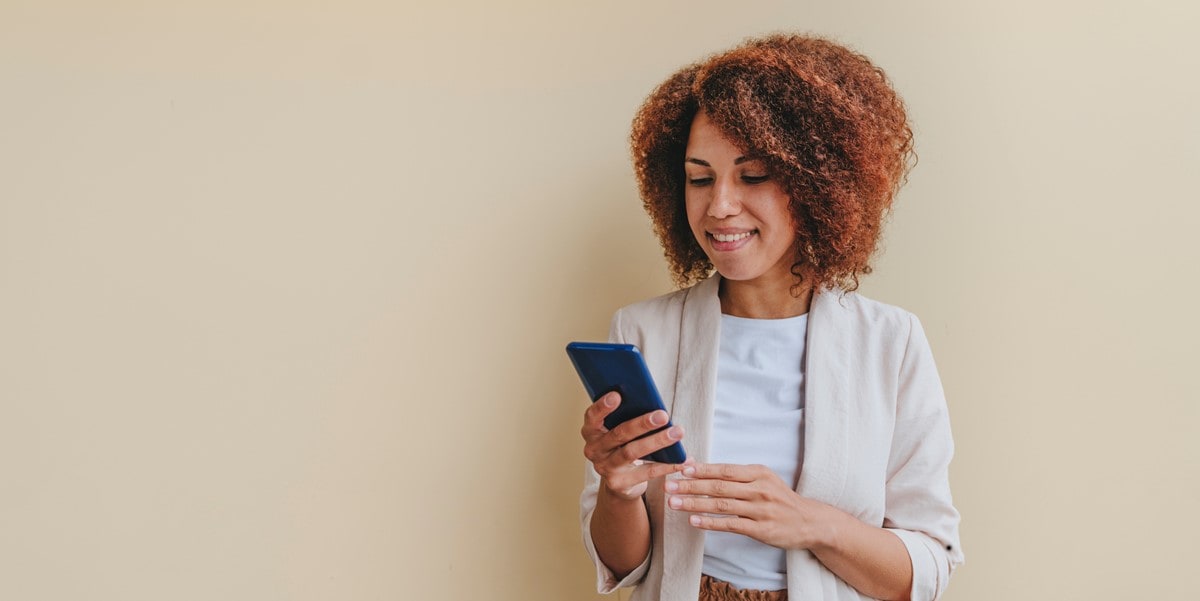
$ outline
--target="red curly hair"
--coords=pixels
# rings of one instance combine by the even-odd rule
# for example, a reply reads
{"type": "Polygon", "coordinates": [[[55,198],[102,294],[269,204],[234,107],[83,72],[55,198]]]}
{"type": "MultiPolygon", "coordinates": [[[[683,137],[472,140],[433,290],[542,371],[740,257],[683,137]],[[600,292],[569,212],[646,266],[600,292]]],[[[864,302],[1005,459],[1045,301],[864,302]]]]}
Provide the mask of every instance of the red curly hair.
{"type": "Polygon", "coordinates": [[[640,192],[677,284],[684,287],[708,277],[713,267],[689,228],[684,201],[684,158],[691,122],[702,109],[725,136],[748,154],[759,157],[790,199],[789,208],[796,225],[796,247],[792,273],[807,285],[855,290],[861,274],[868,274],[884,220],[915,158],[912,133],[902,100],[892,88],[885,73],[864,56],[826,39],[780,34],[749,40],[737,47],[681,69],[666,80],[648,97],[634,118],[631,137],[633,161],[640,192]]]}

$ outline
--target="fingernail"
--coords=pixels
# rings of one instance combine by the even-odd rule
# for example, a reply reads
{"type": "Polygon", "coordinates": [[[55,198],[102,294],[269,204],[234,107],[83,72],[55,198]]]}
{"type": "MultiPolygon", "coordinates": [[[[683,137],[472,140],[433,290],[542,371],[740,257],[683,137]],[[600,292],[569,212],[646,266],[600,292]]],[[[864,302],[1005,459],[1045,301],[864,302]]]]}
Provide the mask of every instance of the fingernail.
{"type": "Polygon", "coordinates": [[[700,526],[701,518],[698,516],[691,516],[689,520],[690,524],[694,526],[700,526]]]}
{"type": "Polygon", "coordinates": [[[682,506],[682,499],[673,496],[669,498],[669,503],[671,507],[677,509],[682,506]]]}
{"type": "Polygon", "coordinates": [[[685,468],[684,467],[683,474],[686,476],[694,476],[696,472],[696,468],[690,466],[685,468]]]}
{"type": "Polygon", "coordinates": [[[666,414],[660,411],[656,411],[650,415],[650,420],[651,424],[656,425],[662,425],[666,424],[668,420],[666,414]]]}
{"type": "Polygon", "coordinates": [[[668,432],[668,437],[674,440],[681,438],[682,432],[680,428],[676,426],[669,429],[668,432]]]}
{"type": "Polygon", "coordinates": [[[605,397],[604,402],[605,406],[610,408],[616,406],[618,402],[616,396],[612,394],[610,394],[605,397]]]}
{"type": "Polygon", "coordinates": [[[665,484],[665,489],[669,492],[674,492],[678,490],[678,485],[676,482],[668,480],[665,484]]]}

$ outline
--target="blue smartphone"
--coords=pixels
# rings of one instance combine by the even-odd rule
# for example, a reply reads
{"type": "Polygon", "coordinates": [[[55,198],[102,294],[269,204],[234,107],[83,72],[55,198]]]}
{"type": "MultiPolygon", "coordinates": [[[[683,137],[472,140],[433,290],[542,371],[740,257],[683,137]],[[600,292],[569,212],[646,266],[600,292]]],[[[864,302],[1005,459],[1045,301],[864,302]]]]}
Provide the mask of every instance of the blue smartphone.
{"type": "MultiPolygon", "coordinates": [[[[639,351],[635,345],[623,344],[583,342],[571,342],[565,349],[593,403],[609,391],[617,391],[621,397],[621,404],[604,419],[604,426],[610,430],[626,421],[657,410],[666,410],[650,373],[639,351]]],[[[687,459],[681,442],[676,443],[647,455],[643,459],[664,463],[682,463],[687,459]]],[[[642,436],[648,436],[671,426],[670,419],[666,425],[642,436]]]]}

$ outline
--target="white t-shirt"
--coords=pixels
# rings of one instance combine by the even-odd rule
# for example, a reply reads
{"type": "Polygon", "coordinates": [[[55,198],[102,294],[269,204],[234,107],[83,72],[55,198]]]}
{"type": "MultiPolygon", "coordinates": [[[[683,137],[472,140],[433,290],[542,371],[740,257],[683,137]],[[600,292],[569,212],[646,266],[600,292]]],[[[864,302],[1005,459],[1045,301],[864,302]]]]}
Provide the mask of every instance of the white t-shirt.
{"type": "MultiPolygon", "coordinates": [[[[804,360],[808,314],[782,319],[753,319],[722,315],[720,339],[716,399],[709,454],[710,463],[761,464],[770,468],[792,488],[796,486],[803,454],[804,360]]],[[[705,534],[703,573],[727,582],[740,589],[778,590],[787,588],[785,551],[739,534],[710,531],[705,534]]]]}

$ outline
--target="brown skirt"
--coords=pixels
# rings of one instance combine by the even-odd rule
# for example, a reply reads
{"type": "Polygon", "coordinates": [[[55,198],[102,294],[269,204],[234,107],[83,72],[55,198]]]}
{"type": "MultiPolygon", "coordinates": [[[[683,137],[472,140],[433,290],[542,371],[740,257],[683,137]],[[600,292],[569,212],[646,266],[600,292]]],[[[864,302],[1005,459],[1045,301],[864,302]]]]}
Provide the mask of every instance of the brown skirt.
{"type": "Polygon", "coordinates": [[[787,601],[787,590],[768,591],[751,589],[738,590],[727,582],[702,574],[700,590],[699,601],[787,601]]]}

